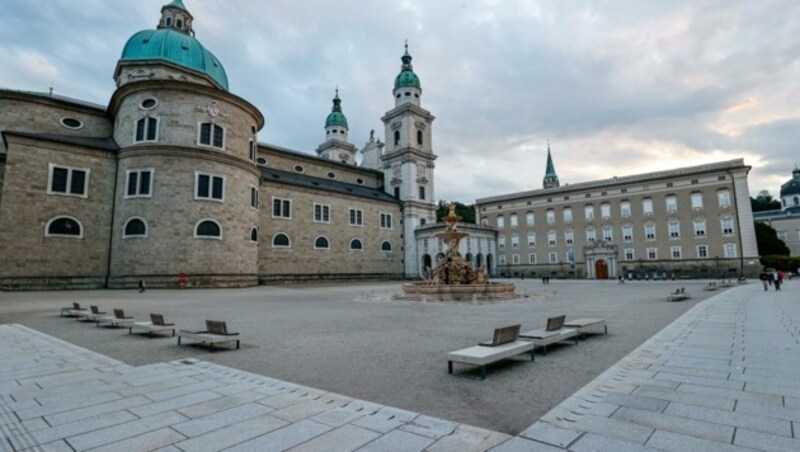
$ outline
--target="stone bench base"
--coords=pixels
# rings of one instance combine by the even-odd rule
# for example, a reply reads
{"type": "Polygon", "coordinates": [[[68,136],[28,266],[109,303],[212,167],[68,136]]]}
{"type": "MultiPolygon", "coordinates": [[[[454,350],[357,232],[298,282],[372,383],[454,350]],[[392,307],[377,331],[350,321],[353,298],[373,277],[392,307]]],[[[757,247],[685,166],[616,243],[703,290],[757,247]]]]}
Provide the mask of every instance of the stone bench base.
{"type": "Polygon", "coordinates": [[[214,344],[230,342],[235,342],[237,351],[240,347],[239,335],[221,335],[204,332],[194,332],[182,330],[178,332],[178,344],[180,347],[182,338],[188,339],[199,342],[203,344],[208,344],[211,350],[209,351],[214,351],[214,344]]]}
{"type": "Polygon", "coordinates": [[[531,361],[534,360],[533,352],[534,346],[531,342],[518,340],[510,343],[496,346],[475,346],[448,353],[448,373],[453,374],[453,362],[480,366],[481,379],[486,379],[486,365],[517,355],[528,352],[531,354],[531,361]]]}
{"type": "Polygon", "coordinates": [[[544,354],[547,355],[547,346],[556,343],[571,339],[573,339],[575,344],[577,345],[578,339],[578,331],[575,329],[567,328],[563,328],[555,331],[547,331],[544,329],[532,330],[520,333],[519,337],[525,340],[530,341],[533,345],[542,347],[544,354]]]}

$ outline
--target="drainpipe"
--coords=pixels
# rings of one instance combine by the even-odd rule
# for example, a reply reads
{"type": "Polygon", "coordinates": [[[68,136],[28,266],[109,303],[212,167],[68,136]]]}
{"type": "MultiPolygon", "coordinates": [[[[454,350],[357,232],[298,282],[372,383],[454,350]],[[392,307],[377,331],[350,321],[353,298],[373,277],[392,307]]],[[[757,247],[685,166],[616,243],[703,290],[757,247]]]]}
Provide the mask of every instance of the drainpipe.
{"type": "Polygon", "coordinates": [[[113,227],[115,219],[115,209],[118,183],[119,163],[119,149],[114,156],[114,161],[115,165],[114,172],[114,180],[112,196],[110,228],[108,246],[108,251],[107,268],[105,278],[104,288],[108,289],[109,287],[110,276],[112,257],[114,231],[113,227]]]}

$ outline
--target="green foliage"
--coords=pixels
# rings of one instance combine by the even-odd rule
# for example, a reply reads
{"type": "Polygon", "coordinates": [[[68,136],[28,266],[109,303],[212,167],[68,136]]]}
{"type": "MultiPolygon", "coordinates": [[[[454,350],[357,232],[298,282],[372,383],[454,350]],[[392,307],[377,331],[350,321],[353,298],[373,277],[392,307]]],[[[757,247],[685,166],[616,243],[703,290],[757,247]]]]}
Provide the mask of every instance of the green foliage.
{"type": "MultiPolygon", "coordinates": [[[[461,223],[475,223],[475,213],[473,205],[466,205],[459,202],[455,202],[457,215],[462,217],[461,223]]],[[[436,214],[437,222],[440,222],[448,215],[449,211],[450,202],[441,199],[438,203],[436,214]]]]}
{"type": "Polygon", "coordinates": [[[755,227],[758,250],[761,256],[787,256],[790,254],[790,250],[783,241],[778,238],[776,230],[767,224],[760,222],[755,222],[755,227]]]}
{"type": "Polygon", "coordinates": [[[757,212],[771,210],[776,210],[781,208],[781,204],[780,200],[773,199],[769,192],[765,190],[761,190],[755,198],[751,198],[751,207],[753,212],[757,212]]]}
{"type": "Polygon", "coordinates": [[[761,257],[760,260],[761,264],[766,268],[776,269],[788,272],[794,272],[800,269],[800,257],[791,257],[783,255],[767,255],[761,257]]]}

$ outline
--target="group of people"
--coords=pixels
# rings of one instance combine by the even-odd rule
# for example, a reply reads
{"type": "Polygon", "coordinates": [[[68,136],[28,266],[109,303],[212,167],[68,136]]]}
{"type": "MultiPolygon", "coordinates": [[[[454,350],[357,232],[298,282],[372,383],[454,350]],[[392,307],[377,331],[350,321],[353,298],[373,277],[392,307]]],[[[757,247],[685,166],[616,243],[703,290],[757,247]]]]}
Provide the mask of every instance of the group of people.
{"type": "Polygon", "coordinates": [[[762,282],[764,290],[767,291],[770,286],[774,286],[776,291],[779,290],[785,279],[786,275],[783,271],[777,270],[770,271],[765,269],[759,274],[759,280],[762,282]]]}

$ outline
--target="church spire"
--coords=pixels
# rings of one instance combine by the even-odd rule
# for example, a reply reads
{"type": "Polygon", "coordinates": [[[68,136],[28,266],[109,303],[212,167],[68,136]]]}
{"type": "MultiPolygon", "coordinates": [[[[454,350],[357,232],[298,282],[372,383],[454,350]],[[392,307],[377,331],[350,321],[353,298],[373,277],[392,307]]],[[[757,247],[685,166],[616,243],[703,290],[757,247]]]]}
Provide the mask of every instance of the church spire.
{"type": "Polygon", "coordinates": [[[559,187],[560,185],[558,177],[555,171],[554,166],[552,159],[549,142],[548,143],[547,159],[546,172],[543,181],[543,189],[559,187]]]}
{"type": "Polygon", "coordinates": [[[158,26],[159,29],[166,28],[172,29],[180,32],[186,34],[193,36],[194,34],[192,27],[193,16],[184,5],[182,0],[173,0],[168,4],[164,5],[161,10],[162,16],[158,26]]]}

